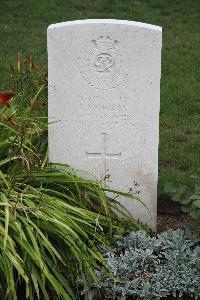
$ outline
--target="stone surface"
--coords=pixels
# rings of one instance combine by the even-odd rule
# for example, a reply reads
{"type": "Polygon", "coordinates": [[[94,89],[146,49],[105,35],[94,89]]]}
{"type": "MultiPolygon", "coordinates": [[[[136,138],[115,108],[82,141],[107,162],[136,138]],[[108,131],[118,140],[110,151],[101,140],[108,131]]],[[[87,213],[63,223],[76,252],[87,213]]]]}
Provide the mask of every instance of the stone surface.
{"type": "Polygon", "coordinates": [[[133,216],[148,224],[154,229],[156,225],[157,205],[158,144],[159,140],[159,114],[162,30],[157,26],[130,21],[110,20],[84,20],[80,21],[72,21],[49,26],[48,31],[49,100],[49,126],[49,158],[51,162],[59,162],[69,164],[75,168],[85,171],[99,179],[104,179],[107,186],[123,191],[133,193],[139,192],[139,196],[147,206],[149,211],[140,204],[133,202],[122,197],[119,199],[128,209],[133,216]]]}

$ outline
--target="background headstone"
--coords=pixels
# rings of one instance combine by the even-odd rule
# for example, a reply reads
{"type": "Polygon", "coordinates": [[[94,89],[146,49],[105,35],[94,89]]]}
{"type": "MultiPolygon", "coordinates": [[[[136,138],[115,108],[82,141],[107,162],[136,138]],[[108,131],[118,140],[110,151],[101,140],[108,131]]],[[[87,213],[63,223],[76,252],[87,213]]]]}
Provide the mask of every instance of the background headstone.
{"type": "Polygon", "coordinates": [[[69,164],[75,168],[86,171],[99,179],[105,179],[107,186],[126,192],[137,193],[147,206],[151,214],[141,205],[121,197],[119,200],[126,206],[133,216],[148,224],[154,229],[156,225],[157,205],[157,188],[159,125],[160,84],[162,31],[161,27],[131,21],[109,20],[83,20],[81,21],[72,21],[49,26],[48,30],[49,102],[49,122],[55,121],[49,126],[49,158],[51,162],[59,162],[69,164]]]}

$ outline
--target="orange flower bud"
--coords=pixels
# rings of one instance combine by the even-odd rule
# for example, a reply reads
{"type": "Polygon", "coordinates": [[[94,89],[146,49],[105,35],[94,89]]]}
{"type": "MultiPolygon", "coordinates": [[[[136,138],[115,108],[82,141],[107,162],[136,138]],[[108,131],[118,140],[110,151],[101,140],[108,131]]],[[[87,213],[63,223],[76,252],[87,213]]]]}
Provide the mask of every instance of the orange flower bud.
{"type": "Polygon", "coordinates": [[[15,126],[17,124],[15,120],[11,119],[11,117],[6,117],[5,120],[8,121],[11,125],[15,126]]]}

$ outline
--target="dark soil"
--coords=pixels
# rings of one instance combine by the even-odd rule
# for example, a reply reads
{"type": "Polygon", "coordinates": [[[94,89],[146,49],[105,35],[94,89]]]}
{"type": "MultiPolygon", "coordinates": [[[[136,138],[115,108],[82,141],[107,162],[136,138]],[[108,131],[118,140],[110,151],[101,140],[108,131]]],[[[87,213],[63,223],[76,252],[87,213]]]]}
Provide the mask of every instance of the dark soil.
{"type": "Polygon", "coordinates": [[[191,219],[187,216],[183,214],[181,215],[166,215],[162,214],[164,215],[158,215],[157,224],[157,233],[169,230],[175,230],[178,228],[184,228],[188,225],[192,223],[192,219],[191,219]]]}
{"type": "Polygon", "coordinates": [[[158,203],[158,209],[157,228],[157,232],[161,232],[169,230],[174,230],[178,228],[184,228],[188,225],[192,223],[192,219],[185,215],[181,210],[180,204],[178,202],[174,202],[170,200],[160,200],[158,203]]]}

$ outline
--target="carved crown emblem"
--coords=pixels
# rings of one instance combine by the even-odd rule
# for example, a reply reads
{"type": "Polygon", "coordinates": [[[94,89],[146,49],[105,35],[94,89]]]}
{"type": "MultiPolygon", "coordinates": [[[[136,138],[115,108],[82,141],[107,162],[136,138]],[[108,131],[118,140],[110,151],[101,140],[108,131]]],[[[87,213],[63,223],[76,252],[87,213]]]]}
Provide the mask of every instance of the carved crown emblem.
{"type": "Polygon", "coordinates": [[[125,79],[128,74],[129,65],[129,61],[127,52],[123,46],[119,42],[109,35],[107,34],[103,35],[103,34],[87,43],[82,51],[81,51],[79,59],[80,71],[83,77],[88,83],[90,85],[98,89],[109,89],[114,88],[121,84],[125,79]]]}
{"type": "Polygon", "coordinates": [[[104,36],[102,35],[98,37],[96,41],[97,46],[106,48],[108,49],[112,49],[114,42],[114,40],[110,37],[108,35],[104,36]]]}

